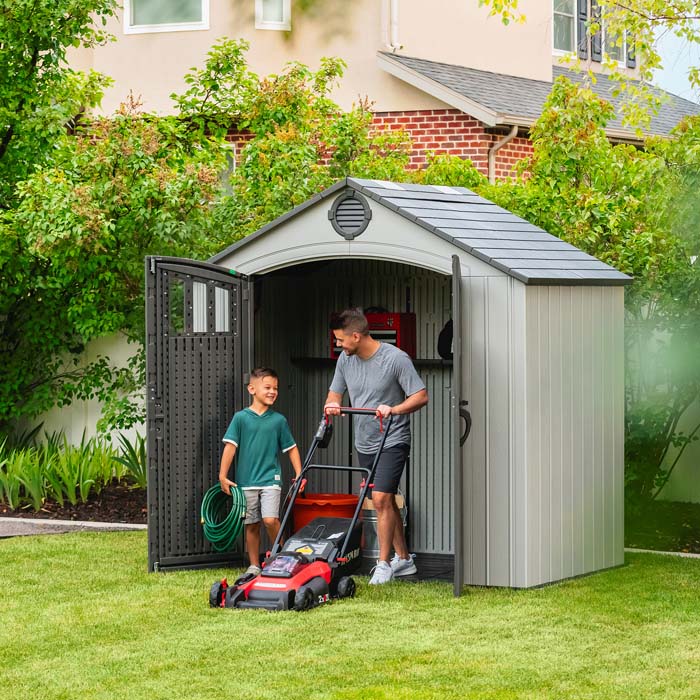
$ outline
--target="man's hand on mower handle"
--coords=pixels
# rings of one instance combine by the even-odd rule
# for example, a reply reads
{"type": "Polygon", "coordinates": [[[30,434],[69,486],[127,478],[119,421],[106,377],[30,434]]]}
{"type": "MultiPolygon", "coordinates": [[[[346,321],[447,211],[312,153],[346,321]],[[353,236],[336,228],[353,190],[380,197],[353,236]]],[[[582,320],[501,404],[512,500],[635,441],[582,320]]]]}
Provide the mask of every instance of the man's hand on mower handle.
{"type": "Polygon", "coordinates": [[[339,403],[335,402],[330,402],[324,405],[324,413],[328,415],[341,415],[341,408],[339,403]]]}
{"type": "MultiPolygon", "coordinates": [[[[301,480],[301,485],[299,491],[299,493],[303,493],[305,489],[306,483],[307,485],[307,481],[305,478],[301,480]]],[[[292,479],[292,484],[296,483],[298,477],[296,477],[292,479]]]]}
{"type": "Polygon", "coordinates": [[[231,487],[237,487],[236,483],[226,478],[224,479],[220,479],[220,483],[221,489],[226,495],[231,495],[231,490],[230,492],[231,487]]]}
{"type": "Polygon", "coordinates": [[[376,412],[376,416],[381,417],[385,419],[392,415],[392,407],[387,405],[382,404],[377,407],[376,412]]]}

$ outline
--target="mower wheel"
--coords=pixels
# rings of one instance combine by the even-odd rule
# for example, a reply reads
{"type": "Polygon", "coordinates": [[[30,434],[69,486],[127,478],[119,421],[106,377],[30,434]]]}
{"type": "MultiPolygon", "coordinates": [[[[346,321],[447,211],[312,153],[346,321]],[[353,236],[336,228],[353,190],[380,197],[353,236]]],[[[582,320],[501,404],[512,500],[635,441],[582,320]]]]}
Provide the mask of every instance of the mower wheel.
{"type": "Polygon", "coordinates": [[[222,607],[222,603],[227,589],[223,587],[221,581],[217,581],[211,586],[209,598],[210,607],[215,608],[222,607]]]}
{"type": "Polygon", "coordinates": [[[301,612],[302,611],[310,609],[314,603],[314,594],[310,587],[301,586],[296,593],[294,601],[294,609],[301,612]]]}
{"type": "Polygon", "coordinates": [[[337,593],[339,598],[354,597],[356,590],[356,585],[353,577],[345,576],[340,578],[338,582],[337,589],[337,593]]]}

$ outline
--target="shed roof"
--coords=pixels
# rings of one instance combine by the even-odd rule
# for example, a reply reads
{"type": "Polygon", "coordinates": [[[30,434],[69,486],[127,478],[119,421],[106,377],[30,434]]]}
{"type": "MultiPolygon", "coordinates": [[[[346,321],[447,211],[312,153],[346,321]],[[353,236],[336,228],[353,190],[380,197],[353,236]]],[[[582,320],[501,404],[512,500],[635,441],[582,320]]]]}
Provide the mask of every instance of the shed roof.
{"type": "MultiPolygon", "coordinates": [[[[479,70],[472,68],[383,52],[378,52],[379,62],[384,70],[480,120],[489,126],[504,124],[531,125],[540,116],[544,103],[552,88],[552,82],[531,79],[479,70]]],[[[664,99],[658,113],[653,116],[648,130],[650,134],[667,135],[684,116],[700,115],[700,105],[654,87],[653,92],[664,99]]],[[[620,111],[623,95],[615,95],[615,88],[620,86],[604,74],[597,74],[595,83],[590,86],[594,93],[614,106],[617,116],[608,123],[607,130],[610,136],[638,140],[634,133],[621,122],[620,111]]],[[[585,73],[570,70],[561,66],[553,66],[553,80],[563,75],[576,82],[584,81],[585,73]]]]}
{"type": "Polygon", "coordinates": [[[351,178],[346,178],[291,210],[242,240],[234,244],[211,258],[209,262],[216,263],[235,251],[282,225],[286,221],[312,206],[347,188],[354,190],[493,267],[529,285],[594,285],[601,286],[630,284],[632,278],[469,190],[462,187],[423,185],[351,178]]]}

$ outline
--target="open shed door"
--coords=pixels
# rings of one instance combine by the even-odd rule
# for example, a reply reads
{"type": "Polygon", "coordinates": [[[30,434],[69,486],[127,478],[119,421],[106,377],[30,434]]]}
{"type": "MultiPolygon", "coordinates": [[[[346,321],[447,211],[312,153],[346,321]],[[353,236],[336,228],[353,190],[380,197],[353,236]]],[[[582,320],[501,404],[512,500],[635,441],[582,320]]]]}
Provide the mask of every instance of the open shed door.
{"type": "Polygon", "coordinates": [[[205,263],[176,258],[148,257],[146,261],[146,322],[149,570],[210,566],[233,560],[237,553],[215,553],[205,539],[200,522],[200,510],[203,494],[217,481],[223,435],[234,412],[243,408],[244,372],[249,372],[252,355],[252,286],[248,279],[224,268],[205,263]]]}
{"type": "Polygon", "coordinates": [[[454,596],[460,596],[464,583],[464,541],[463,454],[462,447],[468,435],[470,424],[466,425],[468,413],[463,409],[467,402],[462,400],[462,352],[463,324],[461,263],[459,257],[455,255],[452,258],[452,304],[453,338],[452,346],[453,360],[452,389],[450,399],[452,430],[452,470],[454,567],[454,596]]]}

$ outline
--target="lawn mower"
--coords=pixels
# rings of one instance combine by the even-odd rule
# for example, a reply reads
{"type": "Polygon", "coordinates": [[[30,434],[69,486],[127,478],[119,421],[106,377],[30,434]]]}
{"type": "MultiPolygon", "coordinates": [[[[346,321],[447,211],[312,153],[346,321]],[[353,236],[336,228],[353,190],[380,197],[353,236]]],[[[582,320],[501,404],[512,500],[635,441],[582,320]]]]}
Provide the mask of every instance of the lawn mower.
{"type": "MultiPolygon", "coordinates": [[[[307,610],[335,598],[352,597],[355,593],[355,581],[350,575],[359,568],[362,526],[359,520],[360,510],[370,488],[392,421],[391,415],[384,430],[380,422],[382,439],[373,463],[369,469],[360,467],[311,464],[316,448],[328,446],[333,428],[329,414],[324,414],[304,461],[300,475],[294,482],[283,515],[279,532],[264,563],[260,574],[248,574],[239,578],[230,586],[226,578],[213,584],[210,591],[210,607],[251,608],[274,610],[307,610]],[[282,545],[282,537],[307,475],[311,470],[330,470],[363,473],[358,503],[351,518],[317,517],[295,533],[282,545]]],[[[376,415],[376,409],[352,408],[342,407],[341,414],[376,415]]]]}

